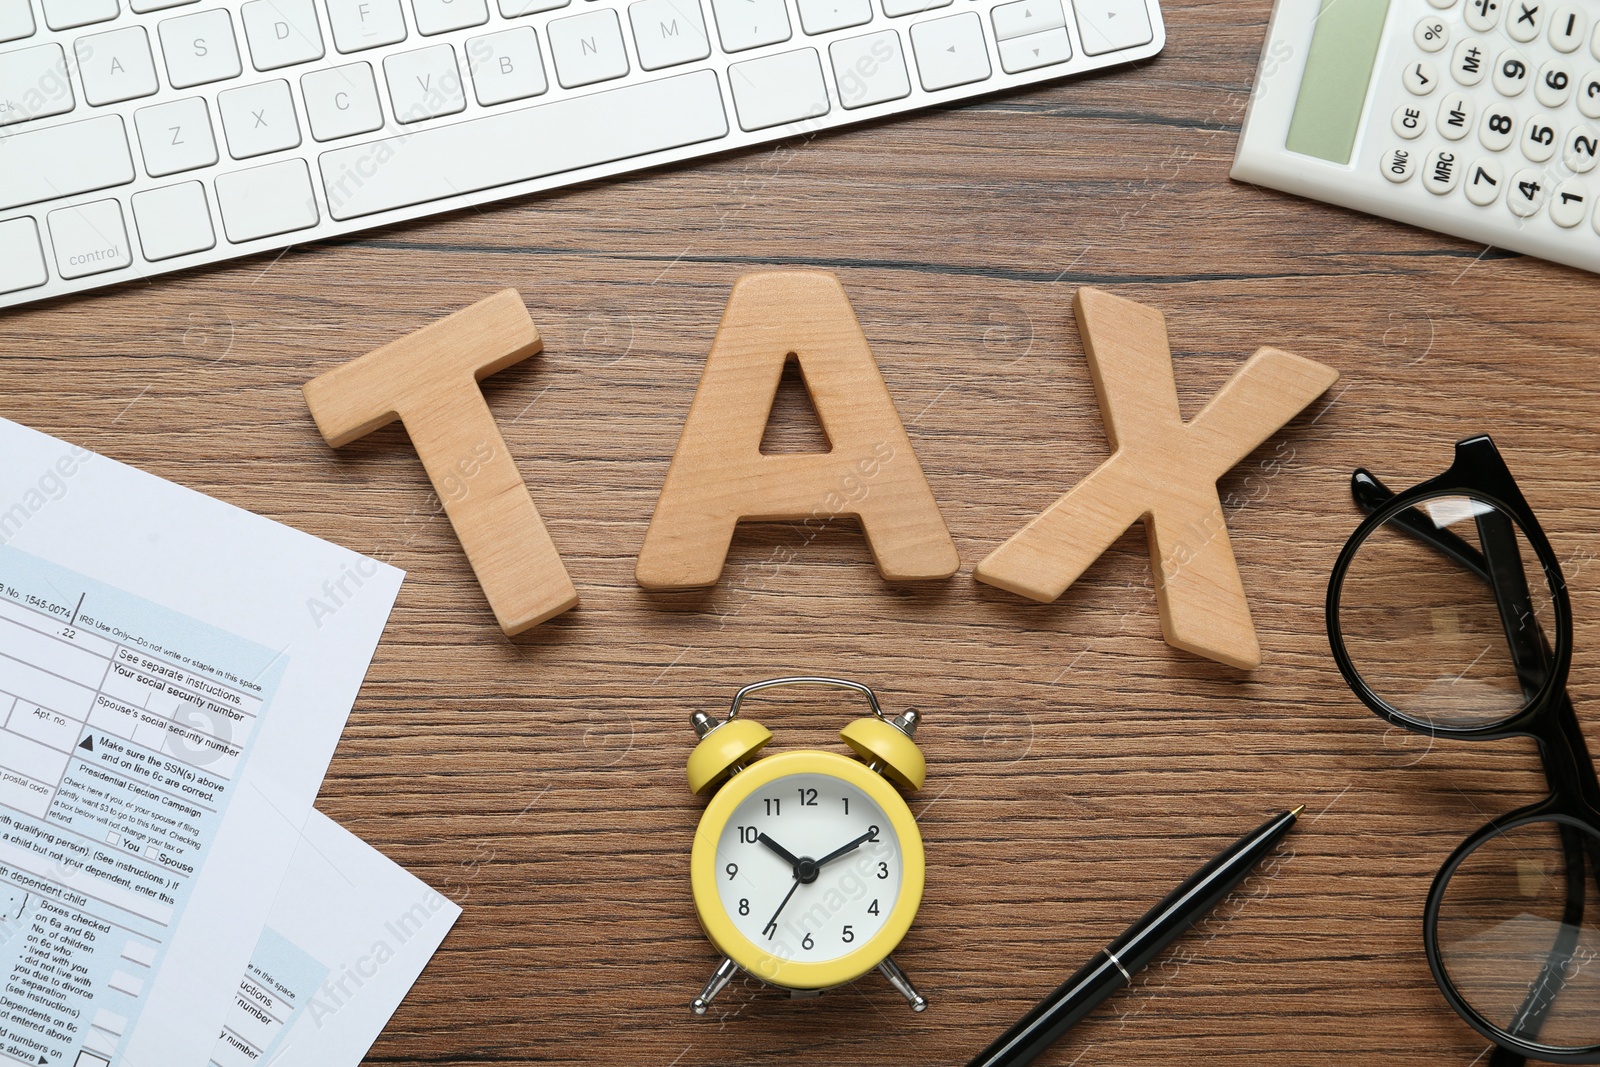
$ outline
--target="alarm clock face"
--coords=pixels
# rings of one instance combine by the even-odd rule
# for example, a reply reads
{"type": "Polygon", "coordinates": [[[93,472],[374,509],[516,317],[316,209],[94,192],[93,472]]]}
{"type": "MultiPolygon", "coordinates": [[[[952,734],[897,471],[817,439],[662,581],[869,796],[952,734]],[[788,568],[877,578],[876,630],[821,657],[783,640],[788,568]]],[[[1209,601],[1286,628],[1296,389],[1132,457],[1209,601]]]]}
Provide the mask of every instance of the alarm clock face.
{"type": "Polygon", "coordinates": [[[741,801],[723,827],[716,849],[716,874],[720,904],[738,932],[763,951],[783,960],[810,963],[831,961],[859,949],[881,931],[892,913],[901,889],[903,866],[902,845],[883,809],[857,785],[827,774],[802,773],[782,776],[764,784],[741,801]]]}

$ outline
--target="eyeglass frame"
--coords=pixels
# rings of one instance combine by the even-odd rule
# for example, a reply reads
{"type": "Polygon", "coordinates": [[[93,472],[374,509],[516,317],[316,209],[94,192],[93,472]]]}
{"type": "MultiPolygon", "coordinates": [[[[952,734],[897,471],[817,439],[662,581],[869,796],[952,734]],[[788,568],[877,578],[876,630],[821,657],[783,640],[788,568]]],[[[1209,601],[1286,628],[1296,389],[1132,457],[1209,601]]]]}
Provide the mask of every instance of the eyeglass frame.
{"type": "MultiPolygon", "coordinates": [[[[1479,435],[1456,442],[1454,462],[1440,475],[1395,495],[1363,468],[1352,476],[1351,494],[1369,514],[1346,541],[1331,573],[1326,603],[1326,621],[1332,654],[1348,686],[1371,710],[1390,723],[1425,735],[1489,741],[1524,736],[1536,740],[1551,793],[1546,798],[1495,818],[1466,838],[1443,863],[1430,888],[1424,913],[1424,947],[1432,975],[1448,1003],[1469,1025],[1501,1048],[1517,1055],[1560,1063],[1600,1063],[1600,1043],[1579,1049],[1545,1045],[1513,1033],[1536,1007],[1541,1018],[1550,1004],[1538,1005],[1558,953],[1554,946],[1523,1004],[1506,1028],[1485,1019],[1457,990],[1444,968],[1436,932],[1446,886],[1465,858],[1490,839],[1529,823],[1548,822],[1571,826],[1590,835],[1589,861],[1600,884],[1600,854],[1592,845],[1600,836],[1600,784],[1566,688],[1573,650],[1571,605],[1566,583],[1550,543],[1489,435],[1479,435]],[[1401,517],[1397,525],[1491,582],[1519,679],[1527,686],[1527,656],[1540,655],[1544,680],[1518,711],[1497,722],[1477,727],[1443,727],[1408,716],[1375,692],[1355,669],[1345,645],[1338,614],[1342,587],[1349,566],[1371,533],[1401,517]],[[1554,651],[1534,619],[1531,642],[1513,632],[1505,591],[1507,576],[1493,572],[1489,558],[1448,530],[1438,529],[1420,516],[1408,523],[1404,514],[1423,501],[1454,495],[1479,499],[1511,517],[1537,557],[1549,590],[1556,631],[1554,651]]],[[[1512,581],[1520,579],[1525,599],[1528,593],[1520,555],[1512,545],[1517,565],[1512,581]]]]}

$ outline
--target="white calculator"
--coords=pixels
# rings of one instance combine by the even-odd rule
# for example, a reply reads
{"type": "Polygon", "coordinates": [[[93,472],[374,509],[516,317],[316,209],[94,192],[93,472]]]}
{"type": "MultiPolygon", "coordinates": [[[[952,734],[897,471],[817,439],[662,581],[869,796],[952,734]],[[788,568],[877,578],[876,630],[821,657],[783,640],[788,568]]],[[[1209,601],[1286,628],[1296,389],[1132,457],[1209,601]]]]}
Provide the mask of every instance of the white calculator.
{"type": "Polygon", "coordinates": [[[1600,170],[1600,3],[1541,0],[1277,0],[1236,156],[1232,177],[1585,269],[1600,272],[1600,170]]]}

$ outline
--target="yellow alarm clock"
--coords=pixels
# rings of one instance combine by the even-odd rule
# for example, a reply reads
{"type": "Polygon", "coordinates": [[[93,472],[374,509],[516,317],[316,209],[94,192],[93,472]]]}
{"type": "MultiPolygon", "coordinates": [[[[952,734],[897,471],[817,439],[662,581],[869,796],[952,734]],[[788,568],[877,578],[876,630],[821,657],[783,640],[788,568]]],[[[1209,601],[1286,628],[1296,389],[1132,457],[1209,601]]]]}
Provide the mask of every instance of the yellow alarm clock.
{"type": "Polygon", "coordinates": [[[922,840],[910,808],[890,782],[910,790],[923,786],[926,761],[912,739],[919,717],[914,709],[893,718],[884,715],[870,687],[852,681],[820,677],[783,677],[741,687],[723,721],[698,711],[691,720],[700,740],[687,762],[688,783],[695,794],[721,784],[699,822],[691,855],[692,894],[703,930],[724,958],[691,1008],[698,1015],[740,970],[797,997],[815,995],[878,970],[920,1013],[928,1004],[888,956],[909,930],[921,901],[925,872],[922,840]],[[774,735],[759,723],[738,716],[743,701],[758,690],[803,685],[836,687],[864,694],[874,714],[852,721],[839,735],[864,762],[825,750],[799,750],[754,759],[774,735]]]}

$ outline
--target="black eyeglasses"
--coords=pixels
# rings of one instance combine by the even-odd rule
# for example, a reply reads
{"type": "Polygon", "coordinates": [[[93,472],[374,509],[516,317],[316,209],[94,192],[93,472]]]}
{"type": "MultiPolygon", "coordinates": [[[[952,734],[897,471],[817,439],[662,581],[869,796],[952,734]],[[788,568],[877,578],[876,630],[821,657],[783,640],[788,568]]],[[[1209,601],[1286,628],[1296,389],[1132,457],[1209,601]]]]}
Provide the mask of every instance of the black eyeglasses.
{"type": "Polygon", "coordinates": [[[1424,945],[1434,977],[1453,1010],[1497,1046],[1494,1067],[1519,1065],[1524,1057],[1566,1063],[1600,1063],[1600,785],[1565,686],[1572,656],[1571,606],[1559,562],[1490,437],[1478,436],[1457,443],[1454,462],[1444,474],[1396,495],[1363,469],[1354,474],[1351,493],[1369,513],[1340,552],[1330,581],[1325,615],[1333,654],[1346,681],[1365,704],[1390,723],[1431,736],[1485,741],[1525,735],[1536,739],[1551,792],[1547,798],[1493,820],[1465,840],[1443,864],[1430,889],[1424,917],[1424,945]]]}

